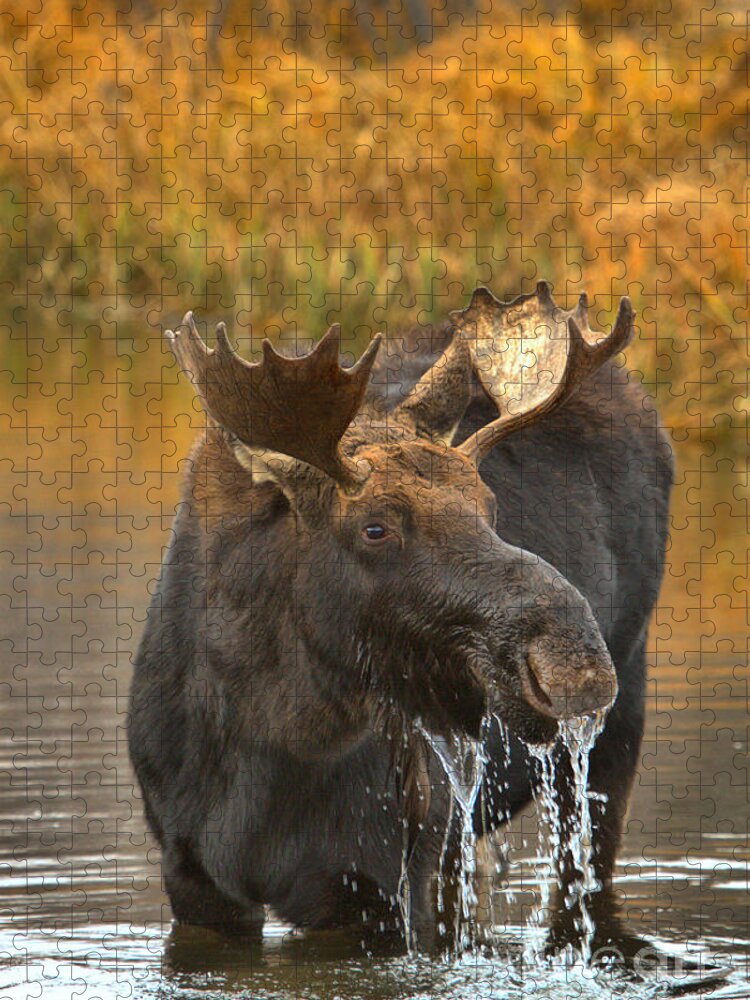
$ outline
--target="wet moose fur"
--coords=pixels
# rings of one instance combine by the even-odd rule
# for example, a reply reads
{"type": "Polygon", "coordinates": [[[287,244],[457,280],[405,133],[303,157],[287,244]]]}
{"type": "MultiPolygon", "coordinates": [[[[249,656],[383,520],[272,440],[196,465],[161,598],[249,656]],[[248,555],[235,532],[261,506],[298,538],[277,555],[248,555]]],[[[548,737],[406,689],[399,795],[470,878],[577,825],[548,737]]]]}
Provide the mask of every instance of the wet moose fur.
{"type": "MultiPolygon", "coordinates": [[[[487,707],[487,686],[456,643],[467,630],[494,637],[465,645],[507,651],[543,632],[556,636],[577,612],[592,656],[600,655],[589,606],[614,663],[619,693],[591,757],[590,786],[607,799],[594,802],[595,868],[602,885],[594,907],[601,915],[613,907],[610,879],[644,728],[645,633],[661,579],[672,463],[654,412],[625,369],[609,361],[558,409],[498,443],[481,465],[481,480],[450,482],[445,444],[427,442],[414,449],[391,415],[448,344],[449,332],[415,331],[389,347],[374,371],[364,407],[343,441],[349,455],[378,444],[381,463],[393,462],[403,504],[416,509],[435,482],[442,482],[457,528],[418,509],[408,530],[427,555],[432,583],[411,579],[398,562],[408,545],[372,557],[345,533],[361,527],[361,512],[343,501],[336,530],[320,519],[335,500],[332,480],[307,480],[308,466],[297,464],[292,482],[254,476],[237,458],[231,433],[211,426],[194,447],[171,542],[140,647],[133,681],[129,739],[149,823],[162,848],[165,883],[177,920],[235,930],[260,927],[266,903],[284,920],[305,927],[350,926],[391,932],[401,924],[396,900],[406,845],[415,935],[426,948],[435,941],[434,877],[444,843],[449,807],[444,775],[433,753],[409,725],[418,718],[437,732],[477,732],[487,707]],[[528,635],[513,609],[544,588],[565,593],[561,622],[542,616],[528,635]],[[506,568],[524,549],[523,580],[506,568]],[[481,618],[485,604],[500,608],[488,627],[481,618]]],[[[496,719],[486,736],[491,764],[474,820],[478,834],[492,830],[530,800],[532,766],[520,735],[542,738],[552,723],[526,705],[509,666],[498,682],[507,695],[510,761],[496,719]]],[[[476,382],[455,439],[461,441],[498,415],[476,382]]],[[[376,515],[394,493],[386,469],[376,469],[366,507],[376,515]]],[[[576,918],[561,903],[557,932],[565,937],[576,918]]],[[[575,878],[568,858],[560,877],[575,878]]]]}

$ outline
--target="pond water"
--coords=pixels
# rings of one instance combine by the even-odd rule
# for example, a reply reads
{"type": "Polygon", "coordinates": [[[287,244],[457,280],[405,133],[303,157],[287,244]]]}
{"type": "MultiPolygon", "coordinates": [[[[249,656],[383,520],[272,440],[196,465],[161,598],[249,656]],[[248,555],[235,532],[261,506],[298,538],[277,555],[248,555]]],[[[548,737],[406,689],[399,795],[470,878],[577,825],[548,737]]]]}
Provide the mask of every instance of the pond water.
{"type": "MultiPolygon", "coordinates": [[[[169,532],[169,511],[150,495],[150,505],[127,504],[135,494],[132,467],[121,491],[116,480],[76,488],[92,501],[67,503],[73,473],[39,474],[33,483],[16,475],[8,494],[14,498],[2,523],[1,584],[3,611],[0,736],[0,997],[163,997],[396,998],[665,996],[670,986],[659,973],[631,983],[590,969],[524,965],[533,913],[542,892],[546,868],[534,864],[538,840],[536,813],[530,808],[497,841],[509,867],[494,883],[490,909],[502,946],[495,955],[475,954],[454,962],[369,955],[333,934],[299,936],[271,919],[261,944],[224,940],[204,930],[172,927],[169,907],[161,886],[159,852],[145,830],[140,799],[127,758],[125,724],[130,671],[150,591],[169,532]]],[[[681,548],[674,555],[650,641],[649,715],[642,762],[617,871],[617,883],[630,929],[665,948],[734,966],[712,996],[746,997],[750,934],[748,911],[748,698],[746,598],[737,597],[720,559],[691,575],[684,567],[700,566],[705,524],[681,511],[681,548]]],[[[683,995],[702,995],[684,978],[678,983],[683,995]]]]}

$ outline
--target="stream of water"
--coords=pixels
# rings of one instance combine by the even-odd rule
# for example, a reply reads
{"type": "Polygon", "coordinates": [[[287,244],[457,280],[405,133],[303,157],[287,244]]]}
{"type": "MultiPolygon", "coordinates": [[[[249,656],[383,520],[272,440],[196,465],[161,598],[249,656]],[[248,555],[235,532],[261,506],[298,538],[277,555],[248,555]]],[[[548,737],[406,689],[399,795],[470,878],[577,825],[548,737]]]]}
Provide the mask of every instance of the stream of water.
{"type": "MultiPolygon", "coordinates": [[[[566,960],[570,963],[578,958],[584,967],[589,965],[595,927],[587,901],[588,895],[599,889],[592,863],[592,825],[588,784],[589,756],[606,721],[606,713],[600,712],[590,716],[559,722],[557,743],[549,746],[529,746],[528,751],[536,762],[537,780],[534,786],[535,799],[543,821],[540,825],[538,867],[545,870],[540,873],[541,896],[539,906],[532,910],[527,921],[525,960],[532,965],[542,962],[542,933],[548,916],[552,882],[562,888],[560,874],[565,856],[570,856],[576,874],[566,885],[565,905],[569,908],[577,907],[580,917],[578,949],[571,948],[566,960]],[[572,808],[569,816],[563,812],[555,756],[556,747],[566,750],[572,774],[572,808]]],[[[451,792],[451,809],[445,833],[448,838],[457,808],[460,827],[460,837],[457,873],[459,906],[454,932],[455,951],[464,951],[476,944],[475,909],[478,901],[475,886],[477,865],[474,811],[485,773],[487,760],[483,741],[455,735],[450,740],[421,728],[422,733],[443,767],[451,792]]],[[[441,869],[439,873],[438,898],[440,907],[446,879],[452,876],[441,869]]],[[[408,938],[408,901],[401,906],[408,938]]],[[[401,883],[408,885],[405,872],[401,883]]]]}
{"type": "MultiPolygon", "coordinates": [[[[567,790],[573,800],[569,816],[564,812],[555,757],[555,746],[527,748],[537,764],[537,782],[533,785],[535,798],[541,816],[538,864],[547,870],[540,877],[541,894],[539,907],[529,916],[528,926],[531,932],[542,929],[549,913],[552,883],[562,890],[561,870],[565,856],[569,855],[577,875],[566,884],[565,904],[569,909],[575,906],[580,914],[578,949],[571,946],[566,959],[574,962],[577,956],[585,967],[589,965],[595,927],[588,904],[588,896],[600,888],[592,864],[592,825],[590,805],[591,793],[588,788],[589,756],[606,721],[606,713],[599,712],[592,715],[558,723],[558,745],[566,751],[572,774],[572,786],[567,790]]],[[[527,959],[531,962],[539,961],[539,933],[529,933],[527,945],[527,959]]]]}
{"type": "MultiPolygon", "coordinates": [[[[446,833],[446,838],[451,828],[455,809],[458,808],[460,827],[459,855],[457,876],[459,906],[456,912],[454,932],[454,944],[456,952],[465,951],[475,943],[475,924],[474,917],[477,900],[475,888],[476,864],[476,836],[473,822],[474,810],[484,777],[487,761],[483,739],[477,740],[462,736],[455,736],[450,740],[432,734],[422,728],[423,735],[436,754],[445,772],[451,791],[451,804],[446,833]]],[[[442,865],[438,877],[438,910],[443,908],[443,882],[451,873],[446,874],[442,865]]]]}

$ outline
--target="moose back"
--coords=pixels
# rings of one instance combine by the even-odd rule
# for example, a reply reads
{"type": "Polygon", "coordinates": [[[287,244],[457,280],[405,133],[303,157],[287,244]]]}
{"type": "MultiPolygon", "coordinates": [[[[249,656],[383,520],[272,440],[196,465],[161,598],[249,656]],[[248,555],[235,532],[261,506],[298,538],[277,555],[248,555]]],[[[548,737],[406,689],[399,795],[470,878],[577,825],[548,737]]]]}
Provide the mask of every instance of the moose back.
{"type": "MultiPolygon", "coordinates": [[[[495,829],[530,799],[533,776],[527,744],[555,742],[559,721],[610,708],[605,727],[590,758],[594,870],[601,888],[591,902],[596,916],[613,911],[611,877],[643,731],[646,630],[661,576],[671,475],[670,455],[652,408],[613,358],[631,338],[635,314],[624,299],[610,336],[590,330],[585,295],[571,313],[557,308],[545,282],[532,293],[503,304],[483,288],[440,331],[414,331],[382,348],[376,338],[355,366],[341,367],[337,327],[302,357],[282,357],[266,341],[261,362],[251,364],[238,357],[220,324],[214,351],[204,346],[190,313],[169,340],[181,367],[190,375],[207,415],[207,428],[194,447],[174,529],[137,658],[131,697],[129,741],[149,823],[161,846],[166,887],[176,919],[231,930],[258,930],[268,904],[282,919],[303,927],[348,926],[378,934],[403,934],[399,889],[408,883],[412,931],[420,947],[431,947],[439,938],[434,888],[443,850],[458,843],[444,773],[423,734],[483,738],[490,761],[474,819],[477,833],[495,829]]],[[[558,858],[559,901],[552,933],[564,941],[580,926],[580,916],[563,899],[578,875],[572,856],[558,858]]],[[[557,770],[564,813],[572,807],[563,758],[557,770]]]]}

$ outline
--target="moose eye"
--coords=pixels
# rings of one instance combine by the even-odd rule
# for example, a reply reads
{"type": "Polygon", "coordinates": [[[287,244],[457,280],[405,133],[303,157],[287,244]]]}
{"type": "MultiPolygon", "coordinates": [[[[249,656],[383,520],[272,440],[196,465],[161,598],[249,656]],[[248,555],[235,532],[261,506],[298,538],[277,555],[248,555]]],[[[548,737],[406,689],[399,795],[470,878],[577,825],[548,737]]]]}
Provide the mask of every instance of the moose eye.
{"type": "Polygon", "coordinates": [[[388,535],[388,529],[380,523],[367,524],[363,529],[363,536],[369,541],[376,542],[385,539],[388,535]]]}

